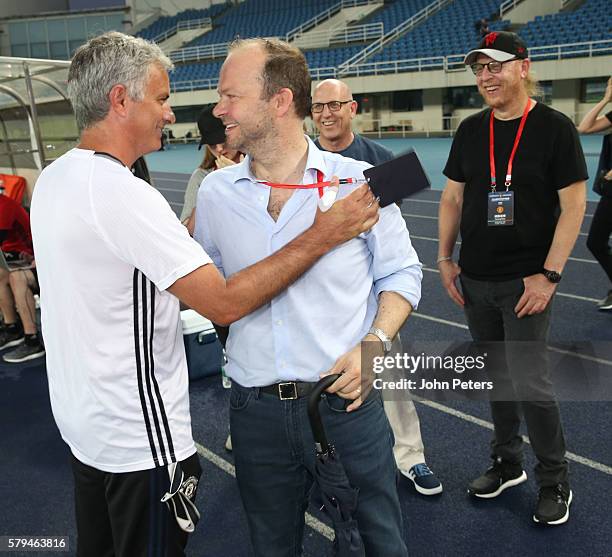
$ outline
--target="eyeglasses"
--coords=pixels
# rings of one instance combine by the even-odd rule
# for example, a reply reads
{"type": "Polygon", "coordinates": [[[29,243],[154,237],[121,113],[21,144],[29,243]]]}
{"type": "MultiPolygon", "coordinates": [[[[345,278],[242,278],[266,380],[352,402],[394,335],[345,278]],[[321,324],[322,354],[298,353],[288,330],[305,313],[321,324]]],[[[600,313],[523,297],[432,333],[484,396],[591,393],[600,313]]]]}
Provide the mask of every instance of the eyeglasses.
{"type": "Polygon", "coordinates": [[[485,67],[491,73],[496,74],[501,72],[503,64],[509,62],[514,61],[518,58],[513,58],[503,62],[493,61],[486,63],[476,63],[469,65],[474,75],[480,75],[485,67]]]}
{"type": "Polygon", "coordinates": [[[332,101],[325,103],[312,103],[311,108],[312,113],[321,113],[326,105],[331,112],[336,112],[340,110],[344,104],[355,102],[352,100],[348,100],[346,101],[332,101]]]}

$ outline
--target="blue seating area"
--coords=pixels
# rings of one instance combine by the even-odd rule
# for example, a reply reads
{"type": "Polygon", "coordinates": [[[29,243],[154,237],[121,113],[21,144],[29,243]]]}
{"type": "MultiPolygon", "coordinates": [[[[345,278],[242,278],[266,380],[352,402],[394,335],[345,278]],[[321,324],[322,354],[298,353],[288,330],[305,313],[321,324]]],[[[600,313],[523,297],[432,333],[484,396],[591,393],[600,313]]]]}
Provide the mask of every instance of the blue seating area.
{"type": "Polygon", "coordinates": [[[346,47],[342,47],[330,49],[321,49],[306,51],[304,52],[309,66],[311,69],[325,67],[336,67],[346,60],[354,55],[358,52],[363,49],[363,46],[348,46],[346,47]]]}
{"type": "Polygon", "coordinates": [[[197,63],[178,65],[170,74],[171,83],[176,91],[191,89],[193,87],[188,82],[211,79],[218,79],[222,61],[215,61],[207,63],[197,63]]]}
{"type": "Polygon", "coordinates": [[[431,0],[392,0],[385,2],[384,9],[378,11],[371,17],[367,19],[367,23],[374,23],[383,22],[386,33],[417,13],[433,1],[431,0]]]}
{"type": "MultiPolygon", "coordinates": [[[[184,82],[190,82],[218,78],[222,61],[219,60],[207,63],[196,63],[177,65],[170,75],[171,82],[176,90],[190,89],[192,86],[184,82]]],[[[306,58],[311,69],[332,67],[336,67],[342,62],[357,53],[363,47],[357,46],[350,46],[331,49],[321,49],[305,51],[306,58]]]]}
{"type": "Polygon", "coordinates": [[[162,16],[150,25],[137,33],[137,36],[150,40],[163,33],[175,27],[178,22],[182,21],[195,20],[207,17],[213,18],[228,8],[223,4],[216,4],[207,9],[191,9],[183,11],[173,16],[162,16]]]}
{"type": "MultiPolygon", "coordinates": [[[[498,12],[502,0],[471,0],[451,3],[390,45],[364,62],[383,62],[399,60],[425,59],[424,68],[441,68],[440,57],[464,54],[477,45],[480,39],[474,23],[484,17],[490,18],[498,12]]],[[[236,36],[280,36],[336,2],[332,0],[297,0],[288,8],[285,0],[248,0],[217,18],[217,28],[189,45],[228,42],[236,36]]],[[[612,26],[611,0],[587,0],[578,10],[537,17],[518,31],[530,47],[597,40],[610,39],[612,26]]],[[[368,22],[384,21],[385,29],[390,30],[428,4],[430,0],[395,0],[375,14],[368,22]]],[[[179,65],[170,77],[176,90],[193,87],[183,83],[218,78],[221,60],[211,62],[179,65]]],[[[310,50],[305,52],[310,69],[335,68],[363,49],[363,45],[347,46],[335,48],[310,50]]],[[[490,31],[507,29],[511,22],[503,20],[490,22],[490,31]]],[[[409,62],[404,71],[418,68],[409,62]]],[[[540,58],[547,57],[542,52],[540,58]]]]}
{"type": "MultiPolygon", "coordinates": [[[[453,2],[430,17],[411,31],[386,47],[366,62],[377,62],[406,59],[434,57],[465,53],[479,43],[479,37],[475,27],[475,22],[484,17],[488,17],[497,12],[503,0],[474,0],[470,2],[453,2]]],[[[510,24],[504,20],[490,23],[490,31],[504,29],[510,24]]]]}
{"type": "Polygon", "coordinates": [[[518,32],[530,47],[593,41],[608,39],[612,38],[612,4],[610,0],[588,0],[574,12],[562,12],[550,15],[536,17],[533,21],[529,22],[518,32]]]}
{"type": "Polygon", "coordinates": [[[262,36],[283,36],[296,27],[337,3],[338,0],[293,0],[289,3],[285,0],[247,0],[215,19],[213,30],[185,45],[189,47],[228,42],[239,36],[243,38],[262,36]]]}

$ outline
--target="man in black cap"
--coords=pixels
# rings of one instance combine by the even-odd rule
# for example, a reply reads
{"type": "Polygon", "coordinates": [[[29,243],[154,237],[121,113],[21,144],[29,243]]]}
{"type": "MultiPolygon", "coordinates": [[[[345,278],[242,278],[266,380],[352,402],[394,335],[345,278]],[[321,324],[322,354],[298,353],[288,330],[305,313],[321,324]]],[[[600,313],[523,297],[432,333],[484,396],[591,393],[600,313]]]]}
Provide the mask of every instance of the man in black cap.
{"type": "Polygon", "coordinates": [[[567,522],[572,495],[569,485],[564,435],[548,369],[546,346],[552,298],[580,230],[586,203],[585,189],[586,165],[574,124],[566,116],[530,98],[538,86],[531,73],[526,44],[514,33],[493,31],[484,37],[478,49],[469,52],[464,61],[475,74],[478,87],[488,108],[465,119],[458,128],[444,172],[448,179],[439,208],[439,269],[442,282],[452,300],[464,308],[471,335],[478,342],[497,342],[496,350],[489,351],[487,370],[494,383],[491,407],[495,433],[492,443],[493,466],[469,485],[468,492],[475,497],[492,498],[527,479],[522,466],[522,438],[519,432],[521,410],[525,418],[529,438],[538,461],[535,471],[540,490],[533,519],[538,523],[557,524],[567,522]],[[458,265],[452,256],[459,229],[462,240],[458,265]],[[455,283],[459,276],[462,294],[455,283]]]}
{"type": "Polygon", "coordinates": [[[235,164],[243,158],[240,152],[233,150],[226,145],[225,128],[220,119],[216,118],[212,113],[215,103],[205,105],[198,118],[197,124],[201,137],[198,147],[198,151],[204,144],[205,150],[203,160],[192,174],[185,192],[184,202],[180,218],[181,222],[187,226],[188,230],[192,235],[195,222],[194,214],[198,190],[203,180],[211,171],[235,164]]]}

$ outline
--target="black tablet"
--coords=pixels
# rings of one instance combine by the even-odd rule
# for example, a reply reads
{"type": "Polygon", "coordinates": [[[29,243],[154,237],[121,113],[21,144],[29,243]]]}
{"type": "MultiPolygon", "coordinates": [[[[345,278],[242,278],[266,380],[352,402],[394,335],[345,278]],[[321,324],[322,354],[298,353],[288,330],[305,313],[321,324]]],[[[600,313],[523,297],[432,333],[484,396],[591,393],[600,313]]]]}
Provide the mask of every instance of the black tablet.
{"type": "Polygon", "coordinates": [[[415,151],[412,151],[377,166],[367,169],[363,173],[367,180],[371,189],[375,195],[380,197],[380,207],[384,207],[414,194],[419,191],[432,187],[415,151]]]}

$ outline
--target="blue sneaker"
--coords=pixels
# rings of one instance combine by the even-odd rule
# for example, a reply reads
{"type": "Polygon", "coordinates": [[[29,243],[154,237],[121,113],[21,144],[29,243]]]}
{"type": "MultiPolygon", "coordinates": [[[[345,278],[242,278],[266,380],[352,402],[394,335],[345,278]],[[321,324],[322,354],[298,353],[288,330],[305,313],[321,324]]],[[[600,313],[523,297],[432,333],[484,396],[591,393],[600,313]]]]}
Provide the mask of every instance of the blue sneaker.
{"type": "Polygon", "coordinates": [[[434,495],[442,492],[443,488],[441,483],[427,465],[423,462],[412,466],[408,471],[400,470],[402,474],[412,481],[417,492],[423,495],[434,495]]]}

